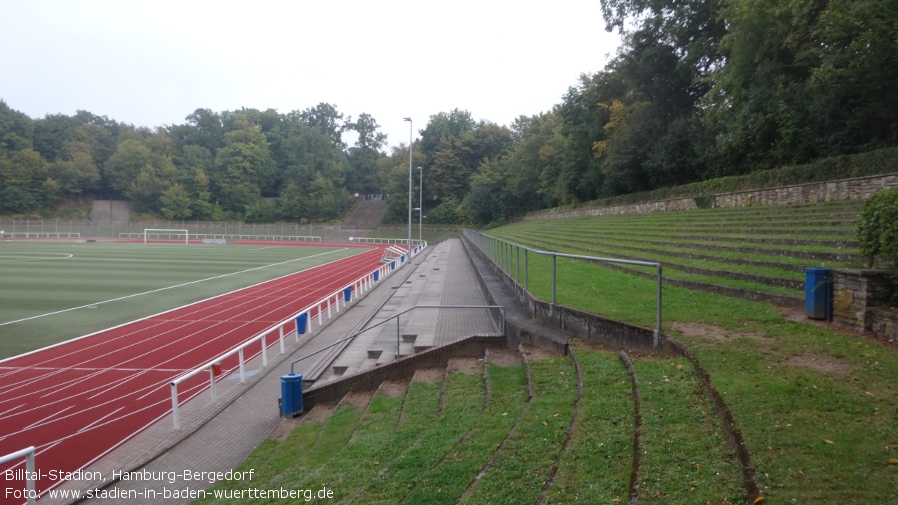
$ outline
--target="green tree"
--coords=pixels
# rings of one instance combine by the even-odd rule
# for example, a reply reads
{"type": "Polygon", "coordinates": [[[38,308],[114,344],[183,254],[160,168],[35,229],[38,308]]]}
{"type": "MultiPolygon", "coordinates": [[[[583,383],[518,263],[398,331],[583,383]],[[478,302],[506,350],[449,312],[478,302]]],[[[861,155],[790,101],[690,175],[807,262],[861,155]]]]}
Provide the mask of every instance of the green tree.
{"type": "Polygon", "coordinates": [[[159,199],[162,214],[168,219],[186,219],[191,218],[193,214],[191,198],[187,191],[181,184],[176,183],[161,192],[159,199]]]}
{"type": "Polygon", "coordinates": [[[210,182],[208,177],[203,169],[197,168],[193,179],[189,187],[191,191],[190,206],[191,213],[194,218],[200,220],[210,219],[213,215],[213,208],[210,200],[211,196],[210,186],[210,182]]]}
{"type": "Polygon", "coordinates": [[[122,141],[108,160],[104,166],[102,175],[107,186],[117,195],[126,195],[134,182],[145,167],[152,166],[154,159],[153,153],[145,143],[137,139],[130,138],[122,141]]]}
{"type": "Polygon", "coordinates": [[[377,131],[380,127],[371,115],[362,112],[356,121],[347,123],[345,128],[355,131],[358,136],[354,146],[348,150],[347,156],[346,185],[348,189],[366,192],[382,192],[382,184],[378,176],[377,161],[382,154],[380,150],[385,145],[387,137],[384,133],[377,131]]]}
{"type": "Polygon", "coordinates": [[[213,179],[217,187],[213,194],[226,211],[243,214],[247,207],[262,196],[261,188],[270,184],[274,177],[274,165],[269,153],[267,140],[257,125],[251,124],[245,116],[238,116],[237,121],[239,128],[230,132],[225,135],[225,144],[218,152],[215,158],[213,179]]]}
{"type": "Polygon", "coordinates": [[[20,112],[13,110],[0,98],[0,155],[33,148],[32,140],[34,131],[34,126],[32,120],[26,115],[20,112]]]}
{"type": "Polygon", "coordinates": [[[161,198],[166,191],[177,183],[177,170],[172,162],[166,157],[157,155],[152,162],[142,167],[135,180],[130,183],[125,194],[133,203],[135,208],[138,212],[147,212],[154,213],[162,211],[163,202],[161,198]]]}

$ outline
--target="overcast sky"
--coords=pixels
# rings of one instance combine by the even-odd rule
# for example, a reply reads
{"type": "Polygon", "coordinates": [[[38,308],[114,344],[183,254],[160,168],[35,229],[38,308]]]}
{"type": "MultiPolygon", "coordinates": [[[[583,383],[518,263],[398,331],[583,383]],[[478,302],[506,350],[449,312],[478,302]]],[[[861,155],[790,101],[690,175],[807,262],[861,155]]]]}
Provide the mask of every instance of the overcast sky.
{"type": "Polygon", "coordinates": [[[59,113],[71,115],[78,109],[139,126],[152,127],[182,123],[197,107],[220,111],[244,108],[275,109],[282,113],[309,108],[321,102],[333,103],[341,113],[355,117],[363,111],[375,117],[391,146],[409,142],[409,124],[402,118],[412,116],[416,139],[431,115],[457,108],[470,111],[474,117],[508,125],[519,115],[531,115],[550,110],[581,74],[599,71],[616,51],[621,37],[605,32],[598,0],[559,0],[535,2],[516,0],[461,0],[438,2],[403,0],[337,1],[257,1],[0,0],[0,100],[33,118],[59,113]]]}

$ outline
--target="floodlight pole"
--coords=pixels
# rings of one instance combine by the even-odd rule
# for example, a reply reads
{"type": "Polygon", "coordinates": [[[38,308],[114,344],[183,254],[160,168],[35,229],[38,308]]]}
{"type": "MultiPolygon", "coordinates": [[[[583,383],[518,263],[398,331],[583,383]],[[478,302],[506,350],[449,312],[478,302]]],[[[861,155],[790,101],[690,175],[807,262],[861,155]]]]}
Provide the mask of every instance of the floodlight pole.
{"type": "Polygon", "coordinates": [[[423,209],[423,167],[417,167],[419,171],[419,244],[423,243],[422,238],[423,209]]]}
{"type": "Polygon", "coordinates": [[[409,147],[409,174],[408,197],[408,259],[411,260],[411,256],[412,224],[412,176],[413,154],[412,146],[413,132],[413,122],[411,117],[407,117],[403,120],[410,122],[409,147]]]}

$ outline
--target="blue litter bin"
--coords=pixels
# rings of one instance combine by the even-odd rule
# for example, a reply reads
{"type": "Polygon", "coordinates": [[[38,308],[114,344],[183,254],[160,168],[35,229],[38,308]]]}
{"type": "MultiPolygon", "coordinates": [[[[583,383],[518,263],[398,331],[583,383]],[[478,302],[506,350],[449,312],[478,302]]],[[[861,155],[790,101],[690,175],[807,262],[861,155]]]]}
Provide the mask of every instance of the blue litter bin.
{"type": "Polygon", "coordinates": [[[347,287],[343,290],[344,294],[344,301],[348,303],[349,301],[350,303],[351,299],[352,287],[350,286],[348,287],[347,287]]]}
{"type": "Polygon", "coordinates": [[[374,282],[378,282],[379,278],[379,270],[375,270],[374,272],[373,270],[373,280],[374,282]]]}
{"type": "Polygon", "coordinates": [[[833,274],[831,269],[826,268],[806,267],[805,305],[806,317],[810,319],[827,320],[831,320],[833,312],[833,274]]]}
{"type": "Polygon", "coordinates": [[[296,319],[296,328],[297,334],[305,334],[306,332],[308,317],[308,313],[301,313],[296,319]]]}
{"type": "Polygon", "coordinates": [[[289,373],[281,376],[281,415],[285,417],[294,417],[303,412],[302,381],[302,374],[289,373]]]}

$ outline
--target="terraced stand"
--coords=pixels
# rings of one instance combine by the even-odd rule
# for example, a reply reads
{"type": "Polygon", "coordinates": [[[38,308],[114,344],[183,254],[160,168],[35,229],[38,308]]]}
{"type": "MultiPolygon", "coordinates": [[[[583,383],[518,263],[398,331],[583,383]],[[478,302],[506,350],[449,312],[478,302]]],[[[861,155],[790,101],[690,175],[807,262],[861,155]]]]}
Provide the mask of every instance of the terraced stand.
{"type": "MultiPolygon", "coordinates": [[[[564,219],[550,219],[513,224],[494,231],[495,235],[523,245],[552,251],[636,260],[663,262],[665,282],[702,290],[757,300],[767,300],[797,307],[803,305],[804,268],[809,266],[840,267],[860,266],[864,261],[859,255],[854,237],[861,202],[843,201],[824,204],[717,209],[645,214],[610,215],[564,219]]],[[[622,268],[630,273],[638,270],[622,268]]]]}
{"type": "Polygon", "coordinates": [[[690,373],[691,368],[678,359],[636,358],[645,403],[642,468],[634,474],[634,438],[633,397],[628,370],[613,351],[579,342],[566,357],[534,348],[488,348],[482,358],[453,358],[445,369],[419,369],[410,381],[387,381],[375,392],[348,394],[335,404],[317,404],[294,431],[278,430],[253,453],[240,469],[258,471],[252,481],[219,483],[211,491],[229,492],[238,498],[215,500],[215,503],[242,503],[240,491],[248,488],[331,489],[334,502],[362,504],[391,503],[427,504],[458,503],[622,503],[638,495],[644,503],[686,503],[699,496],[717,500],[726,496],[735,503],[740,500],[739,472],[690,373]],[[682,489],[655,489],[652,476],[671,471],[684,476],[682,489]],[[675,467],[659,466],[655,454],[679,453],[682,464],[675,467]],[[692,448],[679,442],[698,438],[720,457],[707,462],[708,447],[692,448]],[[631,493],[630,474],[638,476],[637,494],[631,493]],[[664,396],[655,398],[654,390],[663,390],[664,396]],[[663,400],[686,397],[688,402],[663,400]]]}

